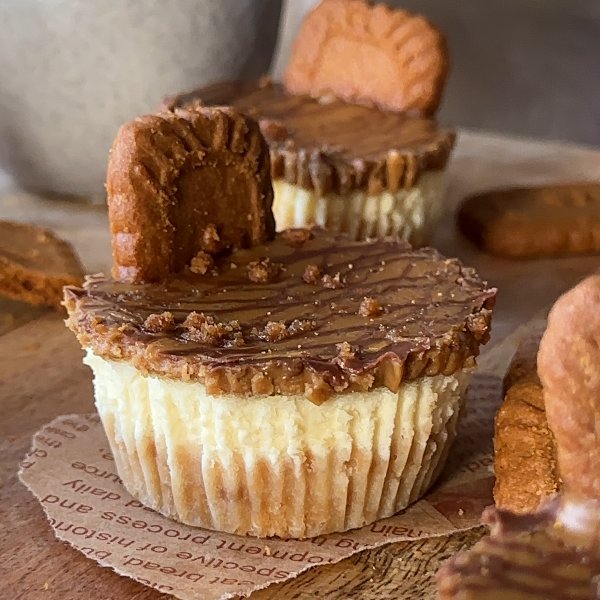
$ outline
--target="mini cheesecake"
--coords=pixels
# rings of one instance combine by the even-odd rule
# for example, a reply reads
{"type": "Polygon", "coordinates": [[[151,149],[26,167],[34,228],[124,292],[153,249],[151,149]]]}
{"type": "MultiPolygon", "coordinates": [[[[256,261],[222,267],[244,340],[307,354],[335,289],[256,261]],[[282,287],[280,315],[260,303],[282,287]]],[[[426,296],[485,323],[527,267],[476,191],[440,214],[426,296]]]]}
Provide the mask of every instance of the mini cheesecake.
{"type": "Polygon", "coordinates": [[[94,371],[95,400],[123,482],[130,493],[151,508],[186,524],[239,534],[301,538],[359,527],[398,512],[422,496],[439,476],[454,438],[468,380],[480,345],[487,341],[495,292],[456,259],[447,259],[431,248],[413,250],[398,238],[356,242],[344,234],[301,229],[281,232],[274,239],[246,249],[191,262],[189,267],[155,283],[126,283],[99,276],[89,277],[82,287],[65,287],[68,323],[86,351],[85,361],[94,371]]]}
{"type": "Polygon", "coordinates": [[[270,149],[274,198],[273,209],[277,230],[316,225],[337,232],[344,232],[356,240],[396,235],[417,246],[426,242],[443,211],[443,196],[445,189],[445,171],[455,140],[455,131],[438,125],[434,118],[390,111],[341,101],[334,98],[316,99],[308,95],[288,93],[280,84],[264,79],[258,82],[227,82],[217,84],[164,101],[167,108],[188,107],[198,104],[213,105],[231,105],[257,120],[270,149]]]}

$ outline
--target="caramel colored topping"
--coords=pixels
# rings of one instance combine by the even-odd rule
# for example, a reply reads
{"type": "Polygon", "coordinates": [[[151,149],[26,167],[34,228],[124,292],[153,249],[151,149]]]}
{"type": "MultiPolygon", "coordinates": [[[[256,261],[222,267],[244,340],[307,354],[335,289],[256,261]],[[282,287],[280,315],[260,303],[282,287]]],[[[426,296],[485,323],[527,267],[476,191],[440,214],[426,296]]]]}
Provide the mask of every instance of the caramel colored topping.
{"type": "Polygon", "coordinates": [[[258,374],[268,379],[273,394],[304,394],[319,402],[333,392],[365,390],[384,385],[396,390],[402,381],[443,372],[449,374],[471,363],[485,337],[478,331],[476,337],[469,327],[473,315],[481,314],[488,332],[495,292],[454,259],[445,259],[432,249],[411,250],[405,243],[393,239],[354,243],[344,236],[316,230],[300,249],[291,247],[281,234],[271,243],[215,258],[216,275],[208,277],[187,272],[158,284],[125,284],[101,278],[89,278],[83,288],[68,288],[65,297],[70,316],[69,323],[83,345],[108,358],[128,360],[143,371],[174,378],[183,377],[203,382],[210,393],[252,394],[252,378],[258,374]],[[345,272],[346,283],[343,289],[306,284],[301,278],[310,264],[334,273],[345,272]],[[166,311],[173,313],[177,328],[165,334],[149,334],[142,326],[149,315],[166,311]],[[247,278],[257,264],[267,262],[284,266],[276,279],[257,284],[247,278]],[[358,314],[357,309],[364,297],[376,298],[386,310],[373,322],[358,314]],[[386,378],[391,363],[398,372],[398,378],[386,378]],[[338,344],[346,342],[352,351],[339,354],[338,344]],[[390,328],[403,331],[397,339],[388,338],[390,328]],[[126,322],[132,330],[121,333],[118,328],[126,322]]]}
{"type": "Polygon", "coordinates": [[[335,100],[323,103],[306,95],[290,95],[278,84],[268,83],[262,86],[252,82],[222,82],[167,101],[164,108],[191,106],[199,99],[207,105],[231,105],[258,120],[271,152],[271,173],[273,179],[281,179],[305,189],[315,189],[321,196],[330,192],[345,195],[354,190],[365,190],[376,195],[385,190],[394,191],[414,186],[423,172],[444,169],[456,138],[453,130],[440,127],[433,119],[412,115],[390,112],[335,100]],[[282,134],[284,129],[289,133],[284,139],[282,134]]]}

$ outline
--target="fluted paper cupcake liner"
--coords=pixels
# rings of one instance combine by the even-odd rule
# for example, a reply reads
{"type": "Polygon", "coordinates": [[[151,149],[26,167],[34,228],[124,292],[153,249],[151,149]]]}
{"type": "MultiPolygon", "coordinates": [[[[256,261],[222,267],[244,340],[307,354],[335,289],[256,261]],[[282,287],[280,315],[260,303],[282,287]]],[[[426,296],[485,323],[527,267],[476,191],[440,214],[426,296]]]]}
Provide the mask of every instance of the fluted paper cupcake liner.
{"type": "Polygon", "coordinates": [[[111,362],[89,353],[86,360],[94,371],[97,407],[113,452],[120,477],[128,491],[146,505],[174,519],[196,526],[238,534],[302,538],[359,527],[398,512],[423,495],[438,476],[455,435],[468,372],[426,377],[403,385],[397,394],[386,389],[340,394],[317,406],[302,396],[280,396],[244,397],[207,395],[202,384],[145,376],[127,363],[111,362]]]}

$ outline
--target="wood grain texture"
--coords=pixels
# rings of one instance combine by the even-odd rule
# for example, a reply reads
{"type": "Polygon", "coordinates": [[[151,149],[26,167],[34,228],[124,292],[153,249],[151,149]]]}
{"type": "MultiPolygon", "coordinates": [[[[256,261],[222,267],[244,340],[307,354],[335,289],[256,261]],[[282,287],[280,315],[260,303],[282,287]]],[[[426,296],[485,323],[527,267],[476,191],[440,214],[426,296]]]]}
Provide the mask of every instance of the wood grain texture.
{"type": "MultiPolygon", "coordinates": [[[[18,463],[29,447],[33,432],[59,414],[89,412],[93,407],[90,371],[81,364],[82,353],[73,335],[64,327],[61,316],[54,312],[32,311],[18,303],[1,303],[0,334],[0,534],[0,598],[19,600],[73,600],[83,598],[91,600],[163,600],[167,597],[100,566],[55,538],[36,499],[17,480],[18,463]]],[[[434,573],[443,559],[477,540],[480,530],[444,538],[388,546],[359,554],[339,563],[314,569],[284,584],[273,586],[251,596],[256,599],[361,598],[369,600],[392,598],[435,598],[434,573]]],[[[451,169],[451,189],[447,199],[451,210],[464,195],[487,187],[600,177],[600,152],[571,147],[463,133],[451,169]]],[[[501,289],[495,314],[493,339],[498,340],[539,311],[586,274],[598,268],[599,257],[534,261],[515,264],[482,254],[456,234],[450,218],[438,233],[436,244],[445,254],[458,256],[501,289]]],[[[97,208],[65,202],[49,202],[24,193],[0,199],[0,216],[49,226],[74,244],[90,273],[109,268],[110,251],[106,214],[97,208]]]]}

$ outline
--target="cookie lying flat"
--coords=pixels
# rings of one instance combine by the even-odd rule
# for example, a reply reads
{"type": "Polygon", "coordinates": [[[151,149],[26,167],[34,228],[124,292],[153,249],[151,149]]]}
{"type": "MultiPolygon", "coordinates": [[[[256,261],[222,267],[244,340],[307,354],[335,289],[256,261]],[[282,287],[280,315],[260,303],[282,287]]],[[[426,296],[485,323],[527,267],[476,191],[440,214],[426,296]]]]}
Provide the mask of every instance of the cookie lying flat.
{"type": "Polygon", "coordinates": [[[403,112],[411,110],[424,114],[433,114],[440,102],[448,70],[448,56],[444,36],[423,17],[401,10],[394,10],[382,4],[373,5],[363,0],[324,0],[308,14],[296,39],[290,61],[284,76],[285,87],[293,94],[307,94],[314,97],[334,96],[347,102],[377,106],[386,110],[403,112]]]}
{"type": "Polygon", "coordinates": [[[583,183],[557,186],[497,190],[475,195],[465,200],[458,213],[458,225],[463,234],[481,248],[489,253],[508,258],[521,259],[551,256],[586,254],[600,252],[600,184],[583,183]]]}
{"type": "Polygon", "coordinates": [[[72,247],[49,231],[32,225],[0,221],[0,295],[37,305],[60,306],[62,299],[62,288],[66,285],[79,284],[83,278],[82,267],[72,247]]]}
{"type": "Polygon", "coordinates": [[[497,507],[519,513],[535,511],[542,500],[558,491],[560,481],[556,461],[556,451],[555,442],[546,419],[542,385],[537,374],[536,362],[541,332],[537,332],[523,339],[511,363],[505,379],[505,399],[496,417],[494,441],[496,481],[494,491],[494,498],[497,507]]]}

